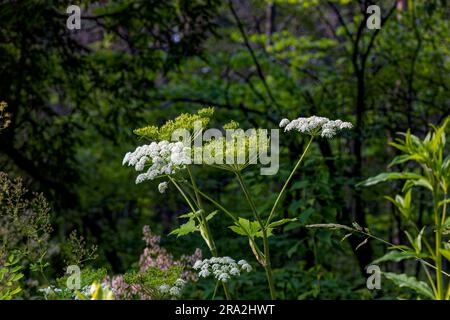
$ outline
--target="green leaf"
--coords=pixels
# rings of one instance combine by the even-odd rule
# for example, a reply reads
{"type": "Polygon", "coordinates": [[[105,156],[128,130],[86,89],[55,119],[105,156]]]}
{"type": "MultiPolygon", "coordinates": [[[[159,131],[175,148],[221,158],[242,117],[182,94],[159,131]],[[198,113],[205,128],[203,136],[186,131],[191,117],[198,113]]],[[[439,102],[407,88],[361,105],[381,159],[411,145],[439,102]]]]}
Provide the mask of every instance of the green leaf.
{"type": "MultiPolygon", "coordinates": [[[[238,222],[235,222],[235,225],[229,227],[231,230],[240,235],[243,235],[249,237],[253,239],[255,237],[262,237],[262,233],[261,228],[258,222],[256,221],[249,221],[248,219],[240,218],[239,218],[238,222]]],[[[266,231],[268,236],[272,235],[272,233],[273,227],[268,227],[266,231]]]]}
{"type": "Polygon", "coordinates": [[[259,230],[259,226],[257,222],[252,222],[247,219],[242,218],[238,218],[238,222],[235,222],[235,225],[230,227],[230,229],[239,234],[242,235],[248,236],[253,238],[259,230]]]}
{"type": "Polygon", "coordinates": [[[11,276],[9,280],[12,282],[16,282],[25,276],[21,273],[17,274],[15,274],[11,276]]]}
{"type": "Polygon", "coordinates": [[[214,216],[218,214],[219,212],[220,211],[216,210],[214,211],[209,214],[208,215],[206,218],[207,221],[211,220],[214,216]]]}
{"type": "Polygon", "coordinates": [[[194,218],[195,214],[196,213],[190,212],[189,213],[178,216],[178,218],[194,218]]]}
{"type": "Polygon", "coordinates": [[[10,270],[11,273],[15,273],[19,271],[22,267],[20,266],[16,266],[10,270]]]}
{"type": "Polygon", "coordinates": [[[188,222],[182,225],[178,228],[173,230],[170,234],[170,235],[174,234],[178,236],[176,237],[182,236],[198,231],[198,229],[195,224],[195,220],[194,219],[190,219],[188,222]]]}
{"type": "Polygon", "coordinates": [[[438,203],[438,206],[442,206],[442,205],[450,203],[450,199],[445,199],[447,200],[443,200],[438,203]]]}
{"type": "Polygon", "coordinates": [[[19,287],[16,288],[10,292],[10,295],[15,295],[21,292],[23,290],[19,287]]]}
{"type": "Polygon", "coordinates": [[[403,163],[409,161],[410,159],[411,161],[413,157],[411,155],[407,154],[403,154],[403,155],[398,156],[394,158],[388,166],[389,167],[391,167],[397,164],[403,163]]]}
{"type": "Polygon", "coordinates": [[[420,179],[424,179],[421,175],[413,173],[407,172],[385,172],[387,173],[382,173],[374,177],[369,178],[357,184],[357,186],[365,186],[363,187],[374,185],[379,183],[382,182],[393,180],[404,179],[411,179],[415,180],[420,179]]]}
{"type": "Polygon", "coordinates": [[[267,226],[270,228],[274,228],[285,224],[289,222],[292,222],[297,220],[297,218],[291,218],[293,219],[285,218],[287,219],[282,219],[271,223],[267,226]]]}
{"type": "Polygon", "coordinates": [[[234,225],[229,227],[231,230],[237,234],[245,236],[249,236],[248,235],[245,231],[241,226],[234,225]]]}
{"type": "Polygon", "coordinates": [[[425,187],[426,188],[432,191],[433,189],[433,188],[430,182],[424,178],[422,176],[422,178],[414,180],[410,180],[406,181],[402,189],[403,193],[404,192],[410,189],[415,186],[425,187]]]}
{"type": "Polygon", "coordinates": [[[425,296],[431,299],[435,298],[431,289],[427,283],[418,280],[414,277],[409,277],[405,274],[383,273],[386,278],[390,280],[399,287],[405,287],[409,288],[413,290],[420,295],[425,296]]]}
{"type": "Polygon", "coordinates": [[[384,256],[383,256],[373,261],[372,264],[379,264],[379,263],[388,261],[399,262],[405,259],[411,259],[416,257],[416,253],[408,251],[407,252],[395,250],[387,252],[384,256]]]}
{"type": "Polygon", "coordinates": [[[440,249],[440,251],[443,257],[444,256],[449,262],[450,260],[450,250],[446,249],[440,249]]]}
{"type": "Polygon", "coordinates": [[[419,233],[415,240],[415,246],[417,249],[417,253],[420,253],[422,250],[422,239],[423,233],[426,227],[423,227],[419,233]]]}

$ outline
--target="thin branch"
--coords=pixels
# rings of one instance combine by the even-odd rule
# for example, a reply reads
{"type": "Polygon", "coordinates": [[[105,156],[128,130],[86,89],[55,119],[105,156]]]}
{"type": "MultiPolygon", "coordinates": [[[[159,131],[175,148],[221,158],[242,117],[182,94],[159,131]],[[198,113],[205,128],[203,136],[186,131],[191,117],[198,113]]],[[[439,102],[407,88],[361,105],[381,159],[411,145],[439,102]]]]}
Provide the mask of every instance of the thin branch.
{"type": "Polygon", "coordinates": [[[234,8],[231,0],[229,0],[228,4],[233,16],[235,19],[239,30],[244,40],[244,43],[248,50],[256,67],[258,75],[262,82],[265,88],[270,99],[279,110],[281,108],[275,99],[268,85],[264,75],[260,64],[249,42],[247,35],[244,30],[243,25],[236,12],[234,8]]]}

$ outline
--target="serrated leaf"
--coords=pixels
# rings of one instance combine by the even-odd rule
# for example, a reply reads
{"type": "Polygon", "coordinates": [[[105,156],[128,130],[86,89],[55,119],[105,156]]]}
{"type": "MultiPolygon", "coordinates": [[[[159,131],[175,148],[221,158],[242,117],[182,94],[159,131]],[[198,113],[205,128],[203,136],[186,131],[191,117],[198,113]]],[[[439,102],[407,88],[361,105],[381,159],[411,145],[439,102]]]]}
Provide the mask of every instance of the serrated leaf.
{"type": "Polygon", "coordinates": [[[198,229],[195,224],[195,220],[194,219],[190,219],[189,221],[182,225],[178,228],[173,230],[170,234],[171,235],[175,234],[177,237],[182,236],[198,231],[198,229]]]}
{"type": "MultiPolygon", "coordinates": [[[[247,236],[251,238],[258,237],[262,237],[262,232],[261,227],[257,221],[249,221],[248,219],[240,218],[239,218],[238,222],[235,222],[235,225],[229,227],[231,230],[238,234],[247,236]]],[[[273,228],[272,227],[268,227],[266,231],[268,236],[272,235],[273,228]]]]}
{"type": "Polygon", "coordinates": [[[241,226],[233,225],[234,226],[229,226],[230,229],[237,234],[245,236],[247,236],[247,234],[243,228],[241,226]]]}
{"type": "MultiPolygon", "coordinates": [[[[266,231],[266,236],[269,237],[273,235],[272,233],[273,229],[274,228],[267,228],[266,231]]],[[[257,237],[261,237],[262,239],[263,235],[262,231],[258,231],[255,235],[257,237]]]]}

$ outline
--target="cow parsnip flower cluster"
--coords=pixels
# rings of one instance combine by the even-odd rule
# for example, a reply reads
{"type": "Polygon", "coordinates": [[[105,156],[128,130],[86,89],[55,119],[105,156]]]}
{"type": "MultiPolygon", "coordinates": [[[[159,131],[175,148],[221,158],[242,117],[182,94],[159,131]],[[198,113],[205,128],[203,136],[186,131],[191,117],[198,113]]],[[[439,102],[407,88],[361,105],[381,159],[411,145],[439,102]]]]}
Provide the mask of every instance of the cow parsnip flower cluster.
{"type": "MultiPolygon", "coordinates": [[[[236,130],[229,135],[229,137],[223,136],[210,141],[201,146],[203,159],[204,164],[230,171],[241,171],[243,170],[252,164],[256,164],[258,157],[262,154],[267,155],[269,150],[269,143],[270,141],[265,130],[259,129],[256,129],[246,132],[242,130],[236,130]]],[[[233,122],[224,126],[224,129],[236,129],[237,123],[233,122]]]]}
{"type": "MultiPolygon", "coordinates": [[[[171,142],[164,140],[157,143],[153,142],[149,145],[138,146],[134,152],[128,152],[125,156],[122,163],[123,165],[127,164],[134,167],[136,171],[143,171],[146,165],[150,165],[147,171],[137,176],[136,180],[136,184],[140,183],[146,180],[152,180],[160,176],[173,174],[179,170],[184,168],[184,166],[191,163],[191,147],[185,147],[182,142],[171,142]]],[[[166,191],[162,185],[160,191],[166,191]]]]}
{"type": "Polygon", "coordinates": [[[194,264],[193,268],[198,271],[198,276],[204,278],[212,276],[219,281],[226,282],[233,277],[237,277],[243,272],[251,272],[252,268],[248,262],[244,260],[239,260],[236,264],[236,261],[229,257],[214,257],[209,259],[199,260],[194,264]]]}
{"type": "Polygon", "coordinates": [[[312,116],[306,118],[302,117],[292,120],[286,119],[282,119],[279,125],[286,132],[294,130],[298,131],[302,133],[310,135],[315,136],[319,135],[324,138],[332,138],[340,131],[346,129],[350,129],[354,126],[349,122],[345,122],[341,120],[331,120],[325,117],[312,116]]]}

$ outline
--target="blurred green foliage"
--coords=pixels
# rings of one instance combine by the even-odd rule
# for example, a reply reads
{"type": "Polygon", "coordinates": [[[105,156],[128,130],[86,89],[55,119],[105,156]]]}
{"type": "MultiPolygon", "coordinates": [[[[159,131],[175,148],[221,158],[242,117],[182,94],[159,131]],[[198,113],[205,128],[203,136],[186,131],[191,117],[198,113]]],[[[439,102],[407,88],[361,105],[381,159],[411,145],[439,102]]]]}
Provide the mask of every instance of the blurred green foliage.
{"type": "MultiPolygon", "coordinates": [[[[47,278],[61,278],[67,265],[59,251],[67,248],[69,236],[74,229],[84,238],[88,247],[97,246],[98,259],[86,263],[95,268],[104,267],[116,273],[126,273],[137,260],[143,246],[140,237],[142,226],[147,224],[158,233],[167,234],[179,222],[177,217],[189,211],[177,195],[169,192],[162,197],[151,183],[135,186],[132,172],[121,166],[123,154],[141,142],[133,133],[133,129],[150,125],[160,125],[179,114],[215,106],[217,122],[209,124],[217,127],[233,118],[243,127],[275,128],[281,118],[316,115],[345,119],[355,124],[355,131],[333,141],[317,140],[277,212],[279,218],[298,220],[276,231],[276,240],[271,240],[274,275],[282,299],[356,299],[397,297],[397,289],[384,282],[381,292],[371,292],[365,288],[365,266],[385,253],[385,247],[371,242],[357,250],[358,240],[338,241],[330,230],[307,230],[306,224],[333,222],[348,224],[355,220],[395,244],[405,243],[405,225],[394,204],[382,197],[399,188],[396,181],[382,187],[360,189],[355,184],[386,169],[387,160],[398,153],[388,145],[397,132],[411,128],[419,137],[427,132],[429,123],[440,123],[449,113],[449,8],[446,1],[379,1],[383,22],[380,30],[367,30],[360,1],[236,1],[190,0],[151,1],[114,0],[103,2],[79,1],[82,11],[82,31],[66,30],[66,1],[8,1],[0,4],[0,101],[8,102],[8,126],[0,130],[0,171],[22,178],[29,189],[44,193],[51,207],[52,234],[47,278]]],[[[231,176],[206,168],[198,173],[203,189],[242,216],[250,215],[231,176]]],[[[259,211],[267,210],[274,201],[279,179],[261,177],[258,170],[248,170],[245,174],[259,211]]],[[[247,244],[233,233],[226,218],[216,218],[212,225],[218,252],[232,256],[247,244]]],[[[263,298],[264,274],[260,269],[231,284],[230,291],[241,298],[254,299],[263,298]]],[[[306,142],[286,135],[281,142],[280,176],[286,177],[306,142]]],[[[164,236],[161,243],[177,256],[199,247],[208,251],[197,237],[190,235],[183,238],[164,236]]],[[[215,283],[206,281],[186,286],[185,297],[207,298],[212,296],[215,283]]],[[[417,218],[426,221],[429,202],[423,190],[414,194],[417,218]]],[[[393,272],[416,271],[417,261],[386,265],[393,272]]],[[[242,257],[254,262],[251,255],[242,257]]]]}

